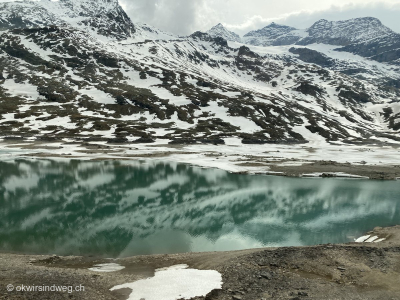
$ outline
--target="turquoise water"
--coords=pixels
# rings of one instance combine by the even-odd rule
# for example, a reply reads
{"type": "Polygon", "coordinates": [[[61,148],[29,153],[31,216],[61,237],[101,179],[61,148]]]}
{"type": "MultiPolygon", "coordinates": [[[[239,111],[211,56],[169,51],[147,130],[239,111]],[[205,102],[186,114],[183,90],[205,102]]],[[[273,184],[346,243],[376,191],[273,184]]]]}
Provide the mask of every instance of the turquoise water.
{"type": "Polygon", "coordinates": [[[155,162],[104,161],[100,162],[20,159],[0,162],[0,251],[33,254],[90,255],[105,257],[122,257],[145,254],[232,250],[270,246],[292,246],[347,242],[378,226],[400,225],[400,185],[398,181],[377,181],[342,179],[308,179],[262,176],[237,175],[214,169],[203,169],[186,165],[155,162]]]}

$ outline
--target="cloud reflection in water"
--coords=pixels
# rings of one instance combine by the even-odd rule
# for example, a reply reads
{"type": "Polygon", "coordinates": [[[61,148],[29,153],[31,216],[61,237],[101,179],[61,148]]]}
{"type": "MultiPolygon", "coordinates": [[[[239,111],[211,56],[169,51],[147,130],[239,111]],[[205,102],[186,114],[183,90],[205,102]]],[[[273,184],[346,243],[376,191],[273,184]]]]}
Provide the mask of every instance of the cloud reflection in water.
{"type": "Polygon", "coordinates": [[[0,162],[0,251],[44,254],[77,255],[91,254],[109,257],[120,257],[141,254],[172,253],[194,251],[232,250],[270,246],[293,246],[345,242],[376,226],[386,226],[399,224],[400,185],[396,182],[332,179],[305,179],[280,177],[237,175],[214,169],[204,169],[176,163],[111,161],[95,162],[68,160],[21,160],[0,162]]]}

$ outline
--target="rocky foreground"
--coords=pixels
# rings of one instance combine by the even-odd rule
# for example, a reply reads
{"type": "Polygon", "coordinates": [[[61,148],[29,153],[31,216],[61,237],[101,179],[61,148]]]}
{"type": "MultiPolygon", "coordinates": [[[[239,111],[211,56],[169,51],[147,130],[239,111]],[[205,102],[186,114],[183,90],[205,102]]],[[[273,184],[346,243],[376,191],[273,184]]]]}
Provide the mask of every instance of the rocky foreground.
{"type": "Polygon", "coordinates": [[[368,234],[387,239],[379,243],[353,243],[342,245],[320,245],[311,247],[267,249],[260,249],[232,252],[175,254],[171,255],[141,256],[117,260],[107,260],[90,257],[26,256],[7,254],[0,254],[0,299],[128,299],[131,290],[127,289],[110,292],[110,287],[154,276],[155,269],[180,264],[186,264],[193,268],[203,270],[218,270],[222,275],[224,284],[222,289],[213,291],[205,297],[200,297],[195,299],[233,299],[237,300],[258,299],[400,299],[400,226],[388,228],[377,228],[368,234]],[[86,291],[69,293],[57,292],[8,292],[6,288],[8,284],[16,285],[51,285],[84,286],[86,291]],[[116,262],[126,268],[112,273],[98,273],[88,270],[94,264],[116,262]]]}

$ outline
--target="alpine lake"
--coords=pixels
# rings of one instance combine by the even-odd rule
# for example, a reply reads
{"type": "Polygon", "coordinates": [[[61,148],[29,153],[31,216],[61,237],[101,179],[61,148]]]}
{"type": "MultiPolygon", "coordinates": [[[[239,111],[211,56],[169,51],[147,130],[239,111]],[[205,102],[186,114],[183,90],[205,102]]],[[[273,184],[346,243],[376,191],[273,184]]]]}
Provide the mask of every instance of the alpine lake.
{"type": "Polygon", "coordinates": [[[314,179],[232,174],[218,169],[206,169],[183,164],[154,161],[85,161],[79,160],[18,158],[0,161],[0,251],[8,253],[35,254],[78,255],[118,258],[139,255],[234,250],[265,247],[296,246],[350,242],[377,226],[385,227],[400,224],[400,185],[398,181],[377,181],[353,179],[314,179]]]}

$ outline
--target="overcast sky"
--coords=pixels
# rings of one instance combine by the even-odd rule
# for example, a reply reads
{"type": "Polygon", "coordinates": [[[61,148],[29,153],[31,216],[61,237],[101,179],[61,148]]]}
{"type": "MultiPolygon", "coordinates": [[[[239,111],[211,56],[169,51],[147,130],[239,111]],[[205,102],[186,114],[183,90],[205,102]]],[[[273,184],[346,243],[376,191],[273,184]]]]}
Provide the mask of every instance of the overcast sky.
{"type": "MultiPolygon", "coordinates": [[[[291,26],[301,29],[307,28],[320,19],[335,20],[342,20],[357,17],[363,17],[370,16],[379,18],[383,24],[400,33],[400,0],[118,0],[134,22],[141,22],[149,24],[163,30],[179,35],[187,35],[199,30],[204,32],[220,22],[229,29],[241,35],[255,29],[259,29],[273,22],[291,26]]],[[[11,0],[0,0],[0,2],[6,2],[11,0]]]]}
{"type": "Polygon", "coordinates": [[[281,0],[203,0],[120,0],[121,4],[134,21],[144,22],[166,31],[182,35],[190,34],[198,30],[204,31],[221,22],[229,29],[242,35],[251,30],[261,28],[272,22],[293,26],[299,28],[306,28],[310,26],[316,21],[322,18],[330,20],[341,20],[356,17],[370,16],[379,18],[385,25],[400,33],[400,0],[281,0]]]}

